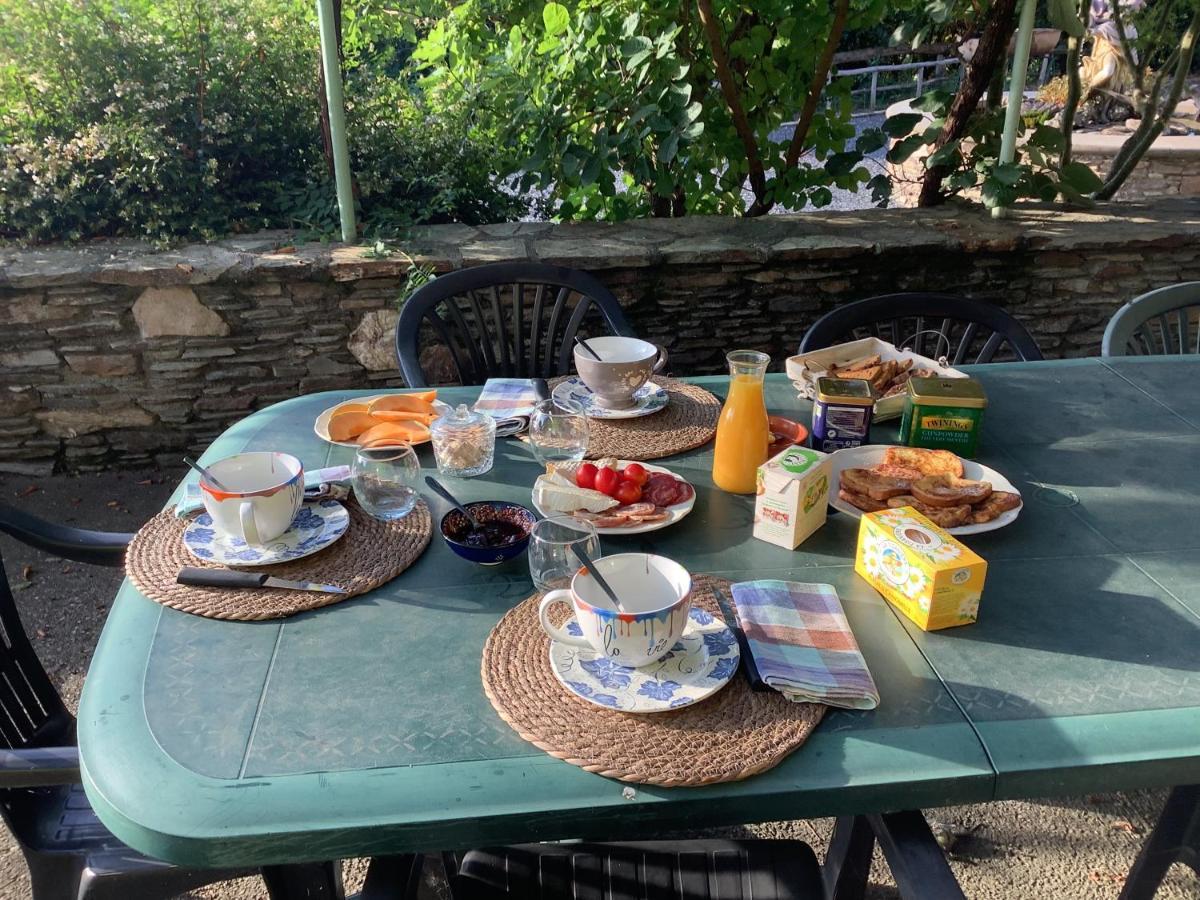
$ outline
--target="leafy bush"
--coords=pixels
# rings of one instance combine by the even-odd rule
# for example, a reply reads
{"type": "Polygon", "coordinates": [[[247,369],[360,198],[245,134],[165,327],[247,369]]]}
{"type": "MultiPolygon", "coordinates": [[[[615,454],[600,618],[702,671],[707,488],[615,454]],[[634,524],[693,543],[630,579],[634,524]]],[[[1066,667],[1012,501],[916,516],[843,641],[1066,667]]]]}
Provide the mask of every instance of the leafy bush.
{"type": "MultiPolygon", "coordinates": [[[[144,0],[25,0],[0,4],[0,238],[41,241],[123,235],[154,239],[213,238],[225,233],[297,225],[328,233],[337,221],[335,193],[323,156],[319,125],[318,37],[312,4],[303,0],[198,0],[180,5],[144,0]]],[[[364,226],[374,234],[422,221],[476,221],[511,217],[521,206],[491,182],[485,154],[464,135],[466,123],[452,117],[430,122],[401,80],[351,72],[347,80],[348,115],[364,226]]]]}

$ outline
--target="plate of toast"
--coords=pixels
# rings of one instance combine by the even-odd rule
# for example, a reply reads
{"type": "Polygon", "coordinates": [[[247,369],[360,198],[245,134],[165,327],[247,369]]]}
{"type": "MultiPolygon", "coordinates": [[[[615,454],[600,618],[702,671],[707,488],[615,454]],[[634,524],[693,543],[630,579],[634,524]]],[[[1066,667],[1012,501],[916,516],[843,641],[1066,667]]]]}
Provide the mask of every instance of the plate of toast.
{"type": "Polygon", "coordinates": [[[831,455],[833,489],[830,494],[830,506],[857,519],[865,512],[911,506],[951,534],[968,535],[995,530],[1016,521],[1023,504],[1020,492],[1000,473],[979,463],[964,459],[949,451],[882,445],[867,445],[838,451],[831,455]]]}

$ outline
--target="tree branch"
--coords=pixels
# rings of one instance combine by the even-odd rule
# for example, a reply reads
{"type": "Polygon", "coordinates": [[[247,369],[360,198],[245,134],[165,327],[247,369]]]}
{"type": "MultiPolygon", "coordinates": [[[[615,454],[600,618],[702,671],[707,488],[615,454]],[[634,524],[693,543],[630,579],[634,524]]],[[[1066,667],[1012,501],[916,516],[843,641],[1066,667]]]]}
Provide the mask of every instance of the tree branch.
{"type": "MultiPolygon", "coordinates": [[[[946,117],[945,122],[930,152],[960,139],[965,133],[969,123],[990,80],[994,67],[1004,63],[1008,42],[1012,34],[1016,0],[996,0],[990,8],[979,42],[946,117]]],[[[933,167],[925,171],[917,206],[933,206],[941,200],[941,183],[950,170],[946,167],[933,167]]]]}
{"type": "Polygon", "coordinates": [[[1100,201],[1111,199],[1130,175],[1154,140],[1162,133],[1177,104],[1191,68],[1198,33],[1200,29],[1200,8],[1197,8],[1180,42],[1179,53],[1171,86],[1164,104],[1160,107],[1155,103],[1153,117],[1143,117],[1143,123],[1127,141],[1122,151],[1129,149],[1123,160],[1115,161],[1102,187],[1093,195],[1093,199],[1100,201]]]}
{"type": "Polygon", "coordinates": [[[770,208],[766,200],[766,181],[765,172],[756,139],[745,112],[729,63],[719,23],[714,12],[711,0],[696,0],[699,16],[709,42],[718,81],[736,131],[747,157],[750,184],[756,200],[745,215],[761,215],[770,208]]]}
{"type": "MultiPolygon", "coordinates": [[[[1082,97],[1082,87],[1079,72],[1080,57],[1084,38],[1068,36],[1066,64],[1066,74],[1068,82],[1068,90],[1061,118],[1061,126],[1064,142],[1060,158],[1060,169],[1070,162],[1072,147],[1072,139],[1075,115],[1082,97]]],[[[1086,25],[1090,7],[1090,0],[1080,0],[1077,14],[1086,25]]]]}
{"type": "Polygon", "coordinates": [[[795,167],[803,151],[806,138],[814,117],[819,99],[824,90],[835,53],[845,27],[851,0],[836,0],[831,28],[823,49],[815,67],[807,96],[790,143],[785,156],[785,169],[790,170],[795,167]]]}

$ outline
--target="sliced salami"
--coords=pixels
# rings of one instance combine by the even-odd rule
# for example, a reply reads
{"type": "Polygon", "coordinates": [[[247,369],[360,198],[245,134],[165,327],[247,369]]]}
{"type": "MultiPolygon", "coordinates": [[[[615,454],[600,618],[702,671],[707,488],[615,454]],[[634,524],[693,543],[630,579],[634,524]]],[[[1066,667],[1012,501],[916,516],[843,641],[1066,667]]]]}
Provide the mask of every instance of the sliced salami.
{"type": "Polygon", "coordinates": [[[667,507],[685,502],[693,496],[694,490],[690,484],[666,473],[652,473],[647,482],[643,487],[643,499],[658,506],[667,507]]]}

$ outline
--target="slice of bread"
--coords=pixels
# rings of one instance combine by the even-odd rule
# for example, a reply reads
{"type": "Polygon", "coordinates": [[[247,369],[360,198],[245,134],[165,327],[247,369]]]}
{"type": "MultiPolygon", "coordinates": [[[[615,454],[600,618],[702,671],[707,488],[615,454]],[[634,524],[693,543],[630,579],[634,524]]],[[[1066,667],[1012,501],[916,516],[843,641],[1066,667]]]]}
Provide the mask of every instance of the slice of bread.
{"type": "Polygon", "coordinates": [[[925,475],[951,475],[959,478],[963,477],[964,471],[962,461],[958,456],[948,450],[933,450],[905,447],[889,447],[885,454],[884,463],[918,469],[925,475]]]}

